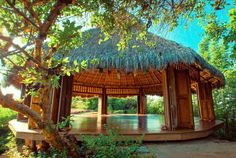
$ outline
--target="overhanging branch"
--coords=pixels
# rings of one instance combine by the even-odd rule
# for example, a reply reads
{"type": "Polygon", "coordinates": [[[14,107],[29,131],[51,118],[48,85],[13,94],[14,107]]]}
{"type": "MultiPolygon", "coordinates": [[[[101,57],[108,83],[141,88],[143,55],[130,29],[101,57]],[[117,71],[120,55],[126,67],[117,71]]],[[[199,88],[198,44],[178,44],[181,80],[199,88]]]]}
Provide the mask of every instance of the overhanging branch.
{"type": "Polygon", "coordinates": [[[14,6],[15,5],[8,0],[5,0],[8,4],[14,11],[17,15],[21,16],[27,21],[32,24],[32,25],[38,29],[39,29],[39,26],[38,26],[30,19],[23,13],[18,9],[14,6]]]}
{"type": "Polygon", "coordinates": [[[40,129],[44,128],[44,124],[40,115],[36,112],[31,109],[30,108],[29,106],[25,105],[22,103],[18,102],[13,99],[11,94],[3,95],[0,89],[0,103],[3,107],[12,109],[13,110],[21,113],[31,119],[37,124],[40,129]]]}
{"type": "Polygon", "coordinates": [[[0,34],[0,39],[9,43],[14,47],[20,51],[22,53],[30,60],[36,64],[37,64],[40,69],[45,70],[47,71],[48,69],[42,66],[40,62],[36,60],[24,49],[18,45],[14,43],[13,42],[11,38],[4,36],[0,34]]]}
{"type": "Polygon", "coordinates": [[[42,23],[41,22],[37,14],[33,9],[33,7],[32,3],[27,0],[24,0],[23,2],[26,10],[29,12],[32,18],[36,19],[36,20],[38,23],[40,27],[42,23]]]}

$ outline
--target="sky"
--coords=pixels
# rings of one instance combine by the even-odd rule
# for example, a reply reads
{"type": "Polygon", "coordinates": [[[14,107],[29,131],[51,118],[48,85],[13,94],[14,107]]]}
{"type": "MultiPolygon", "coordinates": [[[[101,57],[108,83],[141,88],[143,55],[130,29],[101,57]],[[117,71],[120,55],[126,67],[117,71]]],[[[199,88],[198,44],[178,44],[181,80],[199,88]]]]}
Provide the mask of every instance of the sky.
{"type": "Polygon", "coordinates": [[[149,31],[155,34],[157,34],[162,37],[176,42],[184,46],[189,47],[196,51],[197,53],[198,49],[198,45],[201,40],[202,34],[203,36],[204,30],[198,25],[197,21],[193,21],[195,22],[188,24],[188,25],[187,29],[184,29],[184,25],[180,25],[173,30],[172,32],[168,32],[164,31],[165,32],[161,32],[156,28],[150,28],[150,30],[149,31]]]}
{"type": "MultiPolygon", "coordinates": [[[[196,19],[191,23],[187,23],[187,29],[184,29],[184,24],[181,24],[177,27],[171,32],[162,32],[158,31],[158,29],[153,27],[149,29],[149,31],[162,37],[167,39],[172,40],[184,46],[189,47],[198,52],[198,45],[200,42],[204,34],[204,29],[199,25],[197,20],[196,19]]],[[[226,6],[226,8],[221,10],[216,11],[217,20],[223,21],[227,21],[228,19],[228,9],[235,7],[232,5],[230,6],[226,6]]],[[[212,7],[207,7],[206,11],[208,14],[211,10],[212,12],[212,7]]],[[[234,1],[232,0],[227,1],[232,3],[234,1]]]]}
{"type": "MultiPolygon", "coordinates": [[[[189,47],[198,52],[198,44],[199,44],[204,33],[204,32],[203,28],[200,27],[196,19],[192,23],[188,23],[188,25],[187,29],[184,29],[184,25],[182,23],[171,32],[163,31],[162,29],[162,33],[159,29],[152,27],[149,30],[149,31],[162,37],[167,39],[172,40],[184,46],[189,47]]],[[[13,86],[9,86],[11,87],[3,88],[1,87],[3,94],[10,93],[14,94],[14,98],[19,98],[20,96],[20,91],[15,88],[13,86]]],[[[227,21],[227,15],[228,9],[229,8],[218,11],[217,10],[217,15],[218,19],[227,21]]],[[[2,74],[0,74],[0,82],[2,79],[2,74]]]]}

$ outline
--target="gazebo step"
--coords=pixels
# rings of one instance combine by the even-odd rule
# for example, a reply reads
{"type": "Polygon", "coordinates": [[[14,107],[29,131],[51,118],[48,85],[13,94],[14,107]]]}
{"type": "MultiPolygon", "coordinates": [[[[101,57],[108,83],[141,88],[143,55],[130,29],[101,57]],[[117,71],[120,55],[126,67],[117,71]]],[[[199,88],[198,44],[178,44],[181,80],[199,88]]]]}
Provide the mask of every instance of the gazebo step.
{"type": "MultiPolygon", "coordinates": [[[[195,120],[195,129],[193,130],[185,130],[167,131],[163,131],[160,129],[152,130],[152,131],[145,129],[139,129],[138,131],[134,129],[130,129],[120,130],[120,134],[131,137],[135,138],[139,138],[143,136],[143,141],[168,141],[187,140],[196,139],[206,137],[213,133],[218,128],[222,127],[223,123],[222,121],[217,120],[213,122],[209,122],[201,121],[197,120],[196,122],[195,120]]],[[[13,120],[9,122],[9,126],[11,130],[16,137],[16,138],[32,140],[43,140],[44,138],[40,131],[36,129],[32,130],[33,129],[28,129],[28,125],[27,122],[22,122],[15,120],[13,120]]],[[[89,129],[89,126],[95,126],[90,122],[86,127],[86,129],[73,128],[69,133],[74,134],[77,138],[79,140],[81,135],[92,135],[96,136],[100,133],[105,133],[104,129],[89,129]]],[[[130,126],[130,128],[135,127],[135,124],[134,126],[130,126]]],[[[122,117],[129,117],[127,116],[123,115],[122,117]]],[[[146,121],[149,122],[148,118],[146,121]]],[[[149,127],[152,128],[153,126],[149,127]]]]}

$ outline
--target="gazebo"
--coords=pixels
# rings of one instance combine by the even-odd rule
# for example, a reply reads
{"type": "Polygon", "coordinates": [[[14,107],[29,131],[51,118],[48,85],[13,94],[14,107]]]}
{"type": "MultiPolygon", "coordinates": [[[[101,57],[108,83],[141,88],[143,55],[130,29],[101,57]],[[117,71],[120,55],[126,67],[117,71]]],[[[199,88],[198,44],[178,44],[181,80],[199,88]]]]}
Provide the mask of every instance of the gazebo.
{"type": "MultiPolygon", "coordinates": [[[[130,119],[137,119],[137,128],[121,129],[121,133],[136,137],[143,134],[146,141],[167,140],[184,140],[205,137],[212,133],[215,129],[221,126],[223,122],[215,120],[213,101],[212,94],[212,89],[224,86],[225,82],[223,74],[204,60],[201,56],[191,49],[183,46],[175,42],[167,40],[150,33],[149,32],[145,41],[133,39],[129,42],[128,48],[118,51],[117,46],[119,39],[115,34],[111,39],[98,44],[101,37],[99,29],[92,29],[84,32],[86,39],[83,46],[69,52],[70,56],[66,56],[69,60],[68,66],[80,66],[80,71],[70,76],[61,76],[60,83],[60,88],[52,90],[51,96],[51,119],[56,123],[60,122],[62,118],[71,115],[71,101],[73,96],[90,97],[98,97],[98,115],[96,115],[96,125],[92,124],[92,129],[88,129],[89,121],[84,129],[73,129],[69,131],[79,137],[80,134],[92,134],[94,135],[105,132],[103,125],[108,124],[107,120],[110,116],[107,112],[107,100],[108,96],[115,97],[137,96],[137,114],[130,119]],[[162,127],[155,127],[155,124],[147,126],[149,119],[147,112],[147,95],[156,95],[163,96],[164,100],[164,121],[162,127]],[[194,120],[192,102],[192,93],[196,93],[199,107],[199,119],[194,120]]],[[[9,125],[12,130],[18,138],[34,140],[42,140],[43,138],[39,131],[35,129],[30,120],[27,122],[22,121],[24,116],[19,115],[17,120],[11,121],[9,125]],[[18,129],[19,126],[23,128],[18,129]]],[[[27,104],[36,111],[41,112],[37,104],[37,98],[29,98],[27,104]]],[[[65,58],[65,56],[58,55],[54,58],[65,58]]],[[[23,95],[25,86],[22,86],[22,93],[23,95]]],[[[119,123],[125,125],[125,120],[119,123]]],[[[130,116],[122,115],[123,118],[130,116]]],[[[116,119],[116,116],[111,119],[116,119]]]]}

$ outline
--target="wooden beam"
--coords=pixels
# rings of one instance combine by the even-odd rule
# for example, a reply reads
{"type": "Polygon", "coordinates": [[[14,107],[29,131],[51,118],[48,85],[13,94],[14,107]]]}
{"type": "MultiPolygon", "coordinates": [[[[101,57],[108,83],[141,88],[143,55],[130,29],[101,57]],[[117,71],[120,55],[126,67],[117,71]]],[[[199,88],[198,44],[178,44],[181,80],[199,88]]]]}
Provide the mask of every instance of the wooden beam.
{"type": "Polygon", "coordinates": [[[200,117],[202,120],[209,121],[213,121],[215,120],[215,116],[213,104],[212,92],[212,88],[210,83],[203,83],[199,82],[198,85],[198,89],[197,94],[198,98],[199,108],[200,117]]]}
{"type": "MultiPolygon", "coordinates": [[[[173,70],[171,72],[171,68],[168,66],[167,68],[162,71],[162,83],[164,102],[164,106],[165,124],[165,128],[168,130],[173,130],[177,127],[177,123],[171,118],[174,116],[173,111],[173,107],[176,106],[176,103],[172,102],[174,101],[173,98],[175,95],[175,93],[172,89],[171,91],[171,87],[176,86],[172,84],[175,82],[170,82],[171,74],[172,74],[173,77],[173,70]]],[[[173,78],[172,76],[172,80],[174,80],[174,76],[173,78]]]]}
{"type": "Polygon", "coordinates": [[[58,114],[57,122],[63,121],[62,120],[63,116],[65,118],[70,115],[71,106],[72,96],[73,77],[74,76],[63,76],[61,80],[60,99],[59,97],[59,101],[58,114]]]}
{"type": "Polygon", "coordinates": [[[162,75],[163,79],[162,80],[164,101],[165,123],[166,129],[171,130],[186,128],[188,128],[193,129],[194,127],[193,114],[191,96],[191,88],[190,83],[189,74],[188,70],[184,69],[177,70],[174,66],[169,66],[164,70],[162,71],[162,75]]]}
{"type": "Polygon", "coordinates": [[[138,99],[137,104],[138,102],[137,106],[137,110],[138,114],[146,114],[147,112],[147,99],[142,88],[140,88],[139,93],[138,97],[137,95],[137,101],[138,99]]]}
{"type": "MultiPolygon", "coordinates": [[[[25,96],[24,103],[24,104],[30,106],[31,100],[31,96],[30,95],[26,95],[26,91],[27,87],[23,84],[21,84],[21,98],[24,98],[25,96]]],[[[20,113],[18,113],[17,116],[17,120],[20,121],[28,119],[27,118],[27,117],[20,113]]]]}
{"type": "MultiPolygon", "coordinates": [[[[39,105],[39,98],[37,97],[32,97],[30,105],[30,108],[34,111],[40,114],[41,113],[41,109],[39,105]]],[[[29,129],[36,129],[37,127],[37,125],[30,119],[28,119],[28,125],[29,129]]]]}
{"type": "Polygon", "coordinates": [[[99,96],[98,103],[98,115],[108,114],[107,113],[107,97],[106,90],[107,89],[103,88],[102,93],[103,94],[99,96]]]}
{"type": "Polygon", "coordinates": [[[54,123],[58,123],[57,121],[59,120],[57,119],[58,117],[59,111],[58,113],[59,107],[60,93],[60,88],[56,89],[55,87],[53,90],[53,94],[52,109],[51,119],[54,123]]]}
{"type": "Polygon", "coordinates": [[[157,79],[159,85],[161,82],[154,72],[154,70],[151,70],[150,73],[151,74],[153,78],[155,78],[156,81],[157,79]]]}
{"type": "Polygon", "coordinates": [[[178,123],[177,128],[181,129],[184,128],[194,129],[193,110],[192,104],[191,87],[190,78],[189,74],[189,70],[175,70],[176,90],[175,88],[176,94],[177,111],[178,123]]]}
{"type": "Polygon", "coordinates": [[[133,89],[139,88],[152,86],[156,86],[161,85],[161,83],[151,84],[145,84],[140,86],[126,85],[121,85],[117,86],[119,85],[115,85],[111,86],[113,85],[108,86],[100,85],[102,84],[98,85],[89,83],[83,83],[75,81],[73,84],[74,85],[85,86],[92,87],[103,88],[107,88],[107,89],[111,88],[115,88],[120,89],[120,88],[125,89],[130,89],[135,88],[133,89]]]}

